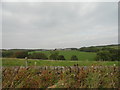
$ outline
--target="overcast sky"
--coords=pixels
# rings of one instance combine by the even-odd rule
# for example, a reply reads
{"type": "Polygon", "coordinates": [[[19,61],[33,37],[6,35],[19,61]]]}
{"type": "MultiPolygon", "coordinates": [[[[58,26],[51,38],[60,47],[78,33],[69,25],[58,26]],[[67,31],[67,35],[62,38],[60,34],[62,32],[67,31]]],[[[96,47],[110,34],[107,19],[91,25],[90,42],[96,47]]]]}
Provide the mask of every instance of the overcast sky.
{"type": "Polygon", "coordinates": [[[116,2],[102,2],[94,3],[96,2],[90,3],[91,2],[86,3],[80,2],[77,3],[73,2],[69,3],[69,2],[65,3],[64,1],[63,3],[57,2],[58,3],[52,2],[35,2],[37,3],[30,2],[32,3],[24,2],[15,2],[12,2],[8,3],[3,3],[2,12],[3,17],[2,18],[2,48],[43,48],[41,49],[64,48],[75,47],[77,48],[85,46],[98,45],[114,44],[118,43],[118,3],[116,2]]]}

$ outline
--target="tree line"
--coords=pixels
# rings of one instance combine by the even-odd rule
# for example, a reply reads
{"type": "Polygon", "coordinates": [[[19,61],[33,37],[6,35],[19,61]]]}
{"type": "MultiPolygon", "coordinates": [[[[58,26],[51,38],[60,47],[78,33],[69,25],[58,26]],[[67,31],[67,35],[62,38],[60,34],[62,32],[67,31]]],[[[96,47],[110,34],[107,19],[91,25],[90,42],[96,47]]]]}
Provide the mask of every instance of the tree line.
{"type": "Polygon", "coordinates": [[[96,60],[99,61],[120,61],[120,49],[115,49],[109,48],[105,48],[105,49],[98,51],[96,56],[96,60]]]}
{"type": "Polygon", "coordinates": [[[106,46],[98,46],[84,47],[80,48],[79,51],[88,52],[92,52],[96,53],[96,55],[95,60],[98,61],[120,61],[120,52],[119,45],[117,46],[116,44],[116,48],[110,48],[115,45],[108,45],[106,46]]]}
{"type": "MultiPolygon", "coordinates": [[[[65,55],[59,55],[59,52],[57,51],[50,52],[50,56],[45,55],[47,54],[41,53],[30,53],[27,51],[20,51],[16,52],[8,51],[3,51],[2,54],[3,59],[4,57],[9,58],[23,58],[27,57],[29,59],[35,59],[48,60],[48,59],[51,60],[66,60],[64,56],[65,55]]],[[[71,60],[78,60],[77,56],[76,55],[72,55],[71,58],[71,60]]]]}
{"type": "MultiPolygon", "coordinates": [[[[120,61],[120,53],[119,44],[118,47],[119,48],[110,48],[110,46],[114,46],[115,45],[110,45],[108,46],[99,46],[83,47],[79,49],[75,48],[74,48],[71,50],[76,50],[86,52],[92,52],[96,53],[96,55],[95,60],[98,61],[120,61]]],[[[27,57],[31,59],[42,59],[47,60],[45,59],[54,60],[66,60],[64,56],[65,55],[59,55],[59,51],[50,51],[50,55],[48,57],[46,54],[42,53],[35,53],[29,54],[27,53],[32,51],[26,50],[4,50],[0,53],[2,53],[2,57],[6,57],[10,58],[8,57],[17,58],[23,58],[27,57]]],[[[76,55],[72,55],[70,59],[73,60],[78,60],[78,57],[76,55]]],[[[115,46],[117,47],[117,45],[115,46]]]]}

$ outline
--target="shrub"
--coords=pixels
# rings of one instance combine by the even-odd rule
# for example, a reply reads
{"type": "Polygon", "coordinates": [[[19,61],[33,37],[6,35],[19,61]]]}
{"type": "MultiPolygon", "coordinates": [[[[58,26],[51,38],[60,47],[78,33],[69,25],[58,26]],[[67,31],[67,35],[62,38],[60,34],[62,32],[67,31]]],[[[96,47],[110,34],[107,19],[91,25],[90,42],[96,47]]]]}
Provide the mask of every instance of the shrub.
{"type": "Polygon", "coordinates": [[[120,61],[120,54],[119,56],[120,52],[120,49],[107,49],[109,50],[104,50],[97,52],[96,60],[107,61],[120,61]]]}
{"type": "Polygon", "coordinates": [[[65,60],[64,56],[63,55],[59,55],[58,58],[58,60],[65,60]]]}
{"type": "Polygon", "coordinates": [[[110,52],[106,50],[104,51],[99,51],[97,54],[97,59],[102,61],[111,60],[110,56],[110,52]]]}
{"type": "Polygon", "coordinates": [[[34,59],[48,59],[46,55],[43,53],[32,53],[34,54],[30,54],[29,57],[29,58],[34,59]]]}
{"type": "Polygon", "coordinates": [[[50,54],[49,59],[53,60],[57,60],[58,58],[58,52],[51,52],[51,56],[50,54]]]}
{"type": "Polygon", "coordinates": [[[28,56],[28,52],[26,51],[18,51],[20,52],[15,52],[14,56],[17,58],[24,58],[28,56]]]}
{"type": "Polygon", "coordinates": [[[75,55],[74,54],[71,58],[71,60],[78,60],[77,56],[75,55]]]}
{"type": "Polygon", "coordinates": [[[120,49],[112,49],[108,51],[111,53],[111,61],[120,61],[120,49]]]}
{"type": "Polygon", "coordinates": [[[13,57],[13,55],[14,53],[10,51],[3,51],[2,53],[2,57],[13,57]]]}

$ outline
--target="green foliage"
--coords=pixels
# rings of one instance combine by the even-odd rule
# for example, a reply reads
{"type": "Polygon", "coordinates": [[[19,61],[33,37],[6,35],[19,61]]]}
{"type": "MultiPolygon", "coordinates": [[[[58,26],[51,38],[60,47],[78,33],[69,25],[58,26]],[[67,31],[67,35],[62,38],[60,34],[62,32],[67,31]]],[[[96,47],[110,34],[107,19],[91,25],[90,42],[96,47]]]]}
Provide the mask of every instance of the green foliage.
{"type": "Polygon", "coordinates": [[[104,49],[98,52],[97,53],[96,60],[105,61],[120,61],[120,49],[116,49],[104,48],[104,49]]]}
{"type": "Polygon", "coordinates": [[[43,53],[31,53],[33,54],[29,54],[29,58],[32,59],[48,59],[46,55],[43,53]]]}
{"type": "Polygon", "coordinates": [[[75,55],[74,54],[71,58],[71,60],[78,60],[77,56],[75,55]]]}
{"type": "Polygon", "coordinates": [[[56,59],[61,60],[65,60],[64,56],[62,55],[58,55],[58,58],[56,59]]]}
{"type": "Polygon", "coordinates": [[[14,53],[10,51],[3,51],[2,53],[2,57],[13,57],[13,55],[14,53]]]}
{"type": "MultiPolygon", "coordinates": [[[[79,58],[77,59],[81,61],[86,61],[86,60],[90,61],[94,61],[95,59],[94,58],[96,57],[96,53],[90,52],[83,52],[75,50],[65,51],[67,50],[62,50],[60,51],[59,51],[59,55],[64,55],[65,59],[69,61],[70,59],[71,61],[71,56],[74,55],[75,55],[79,58]]],[[[52,52],[53,53],[57,51],[32,51],[34,52],[29,52],[29,54],[36,53],[43,53],[49,57],[51,56],[52,52]]],[[[49,59],[50,59],[51,58],[49,58],[49,59]]],[[[58,52],[57,52],[57,53],[58,53],[58,52]]]]}
{"type": "Polygon", "coordinates": [[[99,51],[97,54],[97,60],[105,61],[110,60],[110,52],[108,51],[99,51]]]}
{"type": "Polygon", "coordinates": [[[26,51],[18,51],[20,52],[15,52],[14,57],[19,58],[24,58],[28,56],[28,52],[26,51]]]}
{"type": "Polygon", "coordinates": [[[58,58],[58,54],[60,53],[56,52],[51,52],[51,55],[49,57],[50,60],[57,60],[58,58]]]}
{"type": "Polygon", "coordinates": [[[79,49],[80,51],[89,52],[98,52],[100,49],[96,47],[92,47],[94,46],[90,47],[83,47],[79,49]]]}
{"type": "Polygon", "coordinates": [[[80,51],[89,52],[97,52],[101,50],[105,50],[118,49],[120,46],[120,45],[105,45],[103,46],[94,46],[86,47],[82,47],[79,49],[80,51]]]}
{"type": "Polygon", "coordinates": [[[120,61],[120,49],[112,49],[108,51],[111,53],[111,61],[120,61]]]}

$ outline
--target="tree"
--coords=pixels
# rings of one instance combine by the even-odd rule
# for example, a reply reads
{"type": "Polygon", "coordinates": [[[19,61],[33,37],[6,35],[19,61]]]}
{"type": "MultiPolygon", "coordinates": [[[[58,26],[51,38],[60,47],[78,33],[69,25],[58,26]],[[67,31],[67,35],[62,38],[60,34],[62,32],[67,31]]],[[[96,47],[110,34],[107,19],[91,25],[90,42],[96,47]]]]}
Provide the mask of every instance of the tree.
{"type": "Polygon", "coordinates": [[[80,51],[89,52],[97,52],[101,49],[94,46],[90,46],[92,47],[82,47],[79,49],[80,51]]]}
{"type": "Polygon", "coordinates": [[[97,54],[96,58],[97,60],[106,61],[111,61],[111,57],[110,59],[111,55],[110,52],[106,50],[102,51],[99,51],[97,54]]]}
{"type": "Polygon", "coordinates": [[[63,55],[59,55],[58,58],[58,60],[65,60],[64,56],[63,55]]]}
{"type": "Polygon", "coordinates": [[[108,48],[108,49],[106,48],[102,49],[101,51],[97,52],[96,60],[107,61],[120,61],[120,49],[118,49],[108,48]]]}
{"type": "Polygon", "coordinates": [[[10,51],[3,51],[2,53],[2,57],[13,57],[13,55],[14,53],[10,51]]]}
{"type": "Polygon", "coordinates": [[[71,58],[71,60],[78,60],[77,56],[75,55],[74,54],[71,58]]]}
{"type": "Polygon", "coordinates": [[[120,49],[110,49],[109,51],[111,54],[111,61],[120,61],[120,49]]]}
{"type": "Polygon", "coordinates": [[[59,53],[55,51],[50,53],[52,54],[49,56],[49,59],[53,60],[57,60],[58,59],[58,55],[59,53]]]}
{"type": "Polygon", "coordinates": [[[14,57],[19,58],[24,58],[28,56],[28,52],[26,51],[18,51],[20,52],[15,52],[14,57]]]}
{"type": "Polygon", "coordinates": [[[46,55],[43,53],[31,53],[33,54],[29,54],[29,58],[34,59],[48,59],[46,55]]]}

